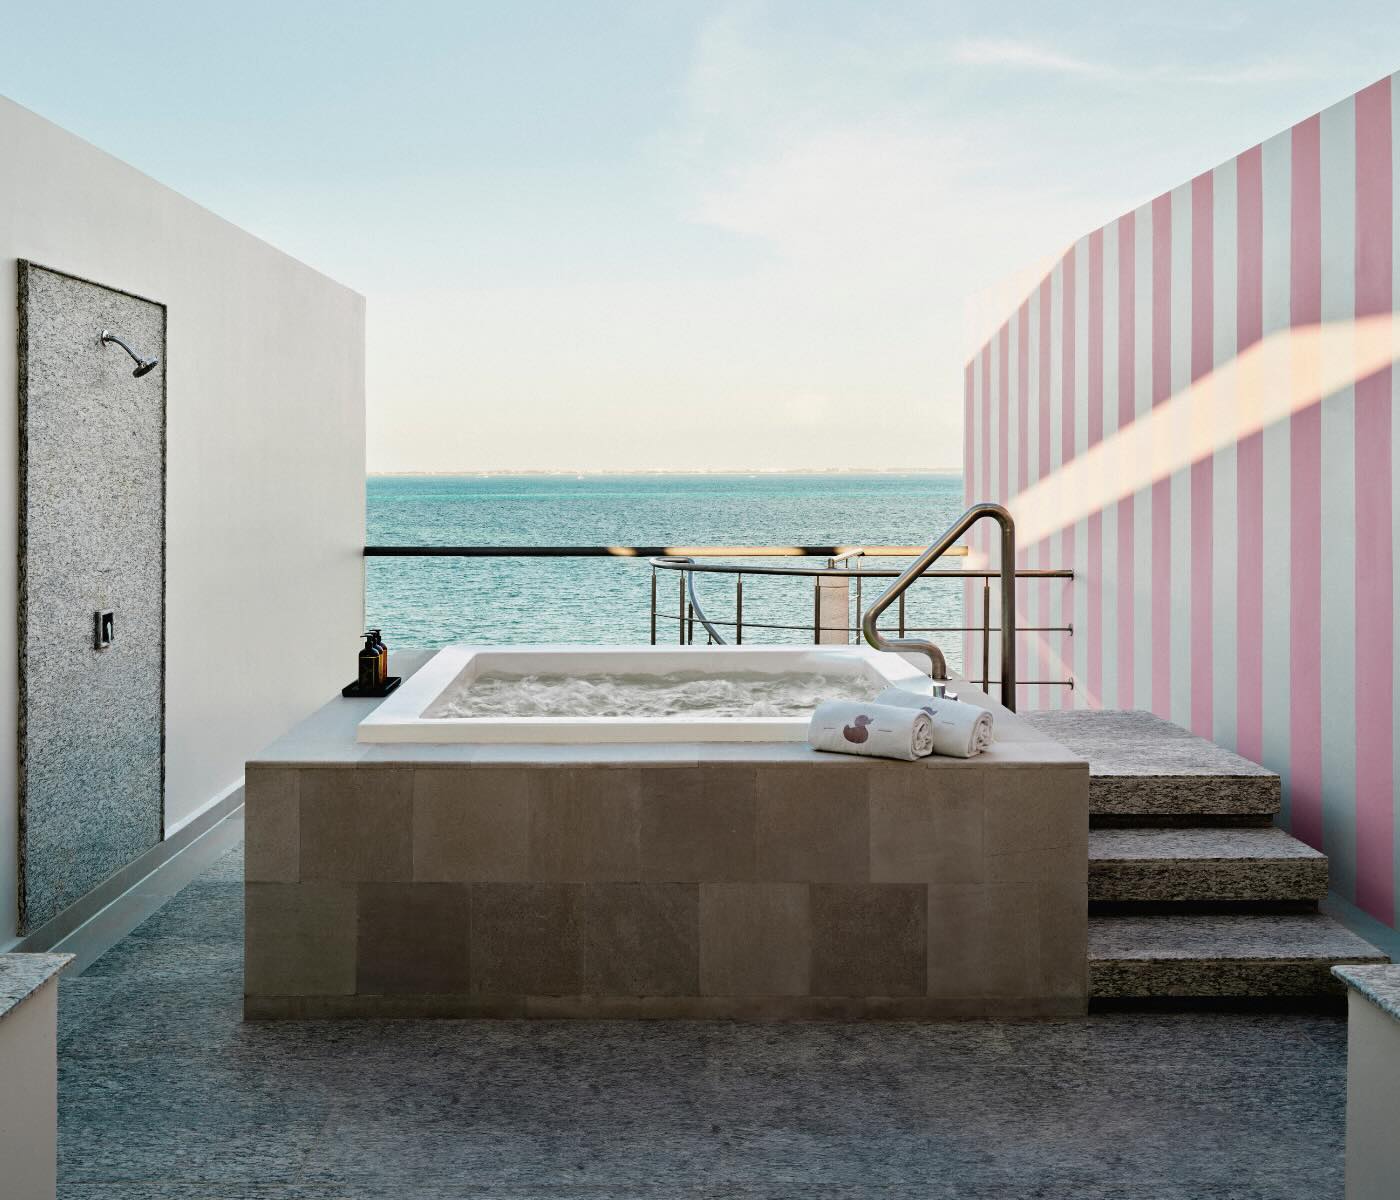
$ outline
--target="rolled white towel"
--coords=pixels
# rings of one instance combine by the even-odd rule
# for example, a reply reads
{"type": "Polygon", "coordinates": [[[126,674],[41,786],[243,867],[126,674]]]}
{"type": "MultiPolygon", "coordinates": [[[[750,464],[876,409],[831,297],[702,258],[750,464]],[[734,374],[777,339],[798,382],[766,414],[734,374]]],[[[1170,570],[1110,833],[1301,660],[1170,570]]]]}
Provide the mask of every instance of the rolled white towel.
{"type": "Polygon", "coordinates": [[[889,688],[876,697],[876,705],[916,709],[928,714],[932,722],[933,754],[969,759],[986,750],[994,740],[993,716],[990,712],[964,702],[922,695],[902,689],[889,688]]]}
{"type": "Polygon", "coordinates": [[[856,755],[913,760],[929,755],[933,749],[933,721],[926,712],[916,709],[878,705],[866,702],[828,701],[818,705],[809,724],[808,742],[814,749],[856,755]]]}

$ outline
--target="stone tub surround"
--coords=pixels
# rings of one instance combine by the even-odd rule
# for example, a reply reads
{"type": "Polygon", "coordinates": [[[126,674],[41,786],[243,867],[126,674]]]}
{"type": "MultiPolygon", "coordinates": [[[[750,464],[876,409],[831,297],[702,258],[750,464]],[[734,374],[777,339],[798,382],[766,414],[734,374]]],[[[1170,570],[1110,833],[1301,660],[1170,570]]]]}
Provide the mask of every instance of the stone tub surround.
{"type": "Polygon", "coordinates": [[[73,955],[58,953],[19,953],[0,955],[0,1020],[4,1020],[17,1008],[63,971],[73,959],[73,955]]]}
{"type": "Polygon", "coordinates": [[[73,960],[72,954],[24,954],[0,955],[0,1192],[9,1200],[52,1200],[55,1194],[57,1107],[57,977],[73,960]]]}
{"type": "Polygon", "coordinates": [[[1358,993],[1384,1013],[1400,1022],[1400,965],[1386,963],[1382,964],[1342,966],[1334,967],[1332,973],[1350,989],[1358,993]]]}
{"type": "Polygon", "coordinates": [[[1347,1200],[1393,1200],[1400,1175],[1400,1142],[1395,1135],[1396,1112],[1400,1109],[1400,966],[1391,965],[1339,966],[1332,972],[1348,988],[1348,1041],[1345,1174],[1347,1200]]]}
{"type": "Polygon", "coordinates": [[[794,744],[606,746],[363,746],[353,741],[355,724],[370,702],[336,700],[247,767],[245,1015],[251,1018],[366,1016],[721,1017],[729,1018],[1043,1016],[1080,1014],[1086,1006],[1087,765],[1006,713],[997,715],[1002,741],[982,759],[897,763],[820,754],[794,744]]]}

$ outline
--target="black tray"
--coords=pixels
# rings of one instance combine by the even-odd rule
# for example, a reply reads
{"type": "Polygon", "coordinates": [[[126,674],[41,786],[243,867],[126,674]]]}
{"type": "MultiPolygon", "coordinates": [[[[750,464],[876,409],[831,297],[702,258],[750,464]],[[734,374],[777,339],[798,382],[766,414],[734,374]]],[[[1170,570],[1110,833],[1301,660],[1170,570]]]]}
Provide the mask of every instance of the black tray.
{"type": "Polygon", "coordinates": [[[386,696],[395,690],[402,681],[402,677],[390,676],[381,685],[371,688],[362,688],[358,681],[346,685],[342,690],[342,696],[349,698],[376,698],[386,696]]]}

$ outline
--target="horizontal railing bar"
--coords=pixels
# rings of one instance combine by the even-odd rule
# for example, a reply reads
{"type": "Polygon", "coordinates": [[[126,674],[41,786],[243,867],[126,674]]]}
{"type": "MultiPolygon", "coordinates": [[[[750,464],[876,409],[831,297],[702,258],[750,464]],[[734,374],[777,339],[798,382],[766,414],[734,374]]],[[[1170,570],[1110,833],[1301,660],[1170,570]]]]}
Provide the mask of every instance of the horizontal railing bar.
{"type": "MultiPolygon", "coordinates": [[[[658,569],[737,575],[777,575],[830,578],[864,579],[898,577],[902,572],[886,569],[862,570],[820,567],[772,567],[729,564],[691,564],[665,561],[665,556],[655,556],[649,564],[658,569]]],[[[940,570],[932,569],[922,573],[920,578],[945,578],[966,580],[988,578],[1000,578],[1000,572],[995,570],[965,569],[940,570]]],[[[1019,569],[1014,573],[1018,579],[1075,578],[1073,569],[1062,568],[1058,569],[1019,569]]]]}
{"type": "MultiPolygon", "coordinates": [[[[997,625],[986,629],[979,625],[970,627],[925,627],[905,626],[907,632],[951,632],[1000,634],[1002,630],[997,625]]],[[[742,625],[746,628],[800,631],[810,633],[813,627],[811,622],[798,625],[763,623],[745,619],[742,625]]],[[[1053,627],[1027,627],[1018,625],[1017,632],[1033,633],[1046,632],[1073,634],[1073,626],[1053,627]]],[[[689,618],[659,611],[656,615],[658,620],[685,622],[689,618]]],[[[737,627],[738,622],[711,618],[711,624],[724,627],[737,627]]],[[[843,632],[842,627],[821,625],[822,632],[843,632]]],[[[854,634],[861,632],[859,627],[846,626],[844,632],[854,634]]]]}
{"type": "MultiPolygon", "coordinates": [[[[921,553],[923,548],[915,546],[843,546],[839,545],[741,546],[488,546],[365,545],[363,552],[365,557],[599,557],[646,558],[665,556],[704,557],[839,557],[858,549],[867,557],[909,557],[921,553]]],[[[967,546],[956,546],[948,553],[966,558],[968,551],[967,546]]]]}

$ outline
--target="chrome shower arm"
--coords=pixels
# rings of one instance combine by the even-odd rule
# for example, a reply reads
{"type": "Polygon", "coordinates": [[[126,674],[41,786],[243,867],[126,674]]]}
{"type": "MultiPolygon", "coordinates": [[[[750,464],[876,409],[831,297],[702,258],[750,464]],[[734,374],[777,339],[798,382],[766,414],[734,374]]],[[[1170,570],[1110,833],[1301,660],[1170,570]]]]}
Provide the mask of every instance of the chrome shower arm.
{"type": "Polygon", "coordinates": [[[148,373],[158,364],[158,359],[147,359],[138,354],[124,339],[104,328],[99,339],[102,344],[115,344],[121,347],[129,356],[136,365],[133,375],[138,378],[148,373]]]}
{"type": "Polygon", "coordinates": [[[132,358],[133,362],[141,365],[144,361],[123,338],[109,331],[104,329],[100,340],[104,343],[114,343],[122,348],[132,358]]]}

